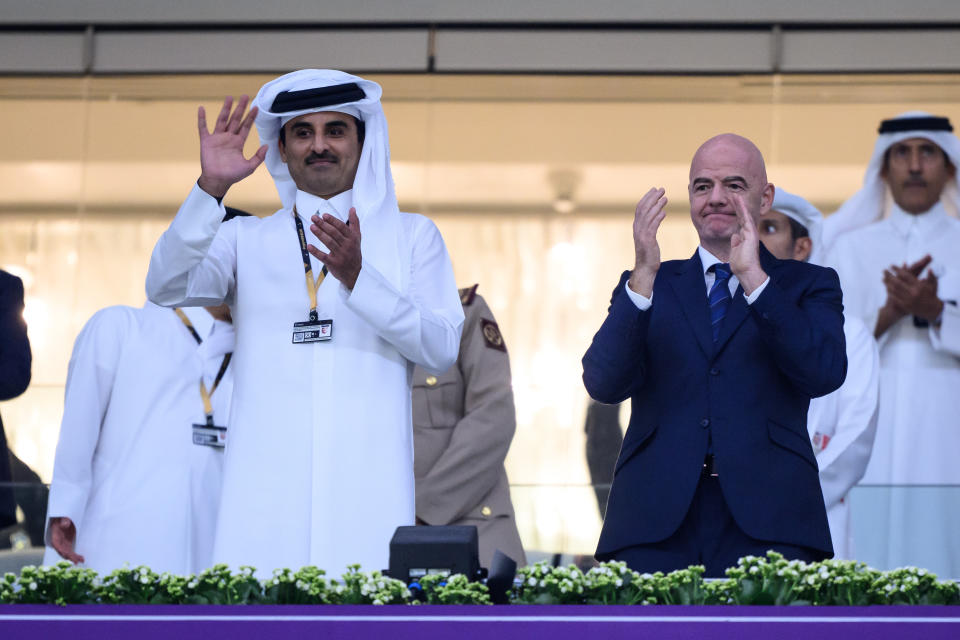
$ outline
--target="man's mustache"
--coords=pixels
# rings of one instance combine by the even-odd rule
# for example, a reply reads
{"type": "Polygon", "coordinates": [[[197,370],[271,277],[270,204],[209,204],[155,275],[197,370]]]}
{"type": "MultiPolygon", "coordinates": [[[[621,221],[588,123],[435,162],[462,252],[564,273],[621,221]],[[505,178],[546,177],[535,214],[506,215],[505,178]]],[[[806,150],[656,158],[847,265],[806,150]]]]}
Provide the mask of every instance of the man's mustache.
{"type": "Polygon", "coordinates": [[[317,161],[324,161],[337,162],[338,158],[333,154],[327,151],[325,151],[319,154],[312,152],[305,160],[305,164],[310,164],[317,161]]]}

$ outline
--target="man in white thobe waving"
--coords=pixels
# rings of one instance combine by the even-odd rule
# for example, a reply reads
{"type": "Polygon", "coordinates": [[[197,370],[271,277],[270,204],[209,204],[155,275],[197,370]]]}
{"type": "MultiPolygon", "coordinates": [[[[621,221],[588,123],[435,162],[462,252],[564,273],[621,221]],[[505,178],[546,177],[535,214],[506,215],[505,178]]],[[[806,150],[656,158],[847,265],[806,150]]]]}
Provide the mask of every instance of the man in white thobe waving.
{"type": "Polygon", "coordinates": [[[437,227],[424,216],[399,212],[390,168],[387,129],[378,84],[337,71],[302,69],[262,86],[246,116],[246,96],[234,108],[227,97],[211,133],[202,106],[198,113],[201,153],[201,176],[155,248],[147,278],[148,298],[164,306],[228,303],[237,325],[235,418],[226,457],[223,496],[214,549],[215,561],[254,566],[264,575],[279,567],[319,566],[335,577],[351,562],[376,570],[387,566],[390,537],[397,526],[414,524],[414,483],[411,414],[411,375],[415,364],[437,373],[455,363],[464,318],[448,254],[437,227]],[[251,174],[263,160],[275,181],[283,207],[270,217],[221,226],[222,200],[230,187],[251,174]],[[245,158],[242,147],[255,120],[262,145],[251,158],[245,158]]]}

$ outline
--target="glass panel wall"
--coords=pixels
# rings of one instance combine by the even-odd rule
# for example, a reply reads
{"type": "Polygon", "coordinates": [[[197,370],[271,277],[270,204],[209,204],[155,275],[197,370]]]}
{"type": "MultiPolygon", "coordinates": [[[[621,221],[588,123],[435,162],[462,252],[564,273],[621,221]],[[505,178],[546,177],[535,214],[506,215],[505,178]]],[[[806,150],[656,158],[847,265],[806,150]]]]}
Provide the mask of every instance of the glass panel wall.
{"type": "MultiPolygon", "coordinates": [[[[688,257],[697,245],[687,208],[686,183],[690,157],[703,139],[728,130],[751,137],[766,155],[769,179],[830,212],[859,187],[880,119],[911,109],[925,109],[960,121],[960,76],[763,76],[684,77],[382,75],[400,207],[431,216],[443,232],[461,287],[477,283],[498,320],[511,357],[518,427],[507,463],[523,539],[528,548],[579,554],[592,553],[601,523],[585,459],[584,424],[587,400],[581,381],[580,358],[605,314],[612,288],[632,260],[630,228],[635,201],[651,186],[665,186],[671,205],[660,236],[664,259],[688,257]]],[[[49,482],[63,404],[63,389],[73,340],[96,309],[115,304],[142,305],[149,252],[199,173],[196,105],[216,114],[222,95],[253,94],[268,77],[257,75],[68,78],[0,77],[0,109],[6,123],[6,151],[0,165],[0,266],[23,277],[26,287],[26,313],[34,353],[33,384],[23,396],[0,405],[11,449],[49,482]]],[[[272,182],[263,167],[228,194],[227,203],[262,216],[279,207],[272,182]]]]}

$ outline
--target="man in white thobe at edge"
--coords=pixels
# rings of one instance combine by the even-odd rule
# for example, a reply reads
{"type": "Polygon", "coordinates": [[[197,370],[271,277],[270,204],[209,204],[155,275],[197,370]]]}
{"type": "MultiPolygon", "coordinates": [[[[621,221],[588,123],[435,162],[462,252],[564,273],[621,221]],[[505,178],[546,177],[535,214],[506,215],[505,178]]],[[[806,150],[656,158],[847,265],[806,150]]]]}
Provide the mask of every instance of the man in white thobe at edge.
{"type": "MultiPolygon", "coordinates": [[[[844,328],[848,365],[846,378],[842,386],[830,394],[811,400],[807,418],[807,424],[819,468],[820,478],[831,534],[835,559],[854,559],[853,532],[850,520],[850,500],[848,493],[864,475],[869,461],[876,432],[879,377],[879,362],[878,349],[872,334],[858,317],[845,317],[844,328]]],[[[772,208],[758,223],[760,240],[777,259],[815,262],[822,242],[822,213],[801,197],[778,188],[775,193],[772,208]]]]}
{"type": "Polygon", "coordinates": [[[225,462],[223,495],[214,548],[214,561],[256,567],[262,577],[276,568],[315,565],[337,578],[348,564],[358,563],[366,570],[387,568],[390,538],[398,525],[414,525],[414,486],[410,380],[415,363],[437,373],[455,363],[464,318],[448,254],[438,229],[427,217],[399,212],[391,173],[387,130],[378,84],[337,71],[302,69],[262,86],[245,118],[245,95],[231,114],[232,100],[227,98],[211,134],[200,108],[201,176],[154,250],[147,278],[148,298],[162,306],[229,303],[236,325],[234,418],[225,462]],[[251,174],[264,159],[279,191],[283,207],[270,217],[219,226],[228,187],[251,174]],[[294,217],[299,216],[306,238],[311,281],[321,280],[314,301],[304,277],[305,265],[294,217]],[[296,322],[313,322],[319,336],[333,335],[329,341],[293,343],[296,322]],[[243,156],[243,144],[255,119],[262,146],[248,159],[243,156]]]}
{"type": "Polygon", "coordinates": [[[199,386],[201,375],[210,396],[214,424],[228,427],[233,378],[227,354],[234,350],[234,333],[226,307],[212,310],[218,319],[203,309],[182,309],[202,342],[198,344],[192,333],[173,310],[147,303],[140,309],[118,305],[101,310],[89,320],[75,342],[67,377],[64,409],[48,503],[44,565],[66,560],[82,563],[104,575],[128,562],[131,567],[145,565],[158,572],[192,574],[211,566],[213,537],[220,496],[223,455],[221,447],[195,444],[192,436],[193,424],[205,424],[205,409],[199,386]]]}
{"type": "Polygon", "coordinates": [[[858,532],[858,555],[884,569],[907,565],[922,566],[945,578],[960,578],[960,465],[956,464],[960,449],[960,359],[950,345],[960,344],[960,318],[953,312],[960,297],[960,222],[954,216],[960,204],[955,177],[960,155],[960,143],[947,119],[913,111],[883,122],[862,189],[825,222],[834,239],[826,261],[839,273],[847,312],[863,319],[878,341],[881,365],[878,425],[873,454],[862,484],[878,486],[862,494],[853,513],[858,532]],[[871,496],[870,524],[858,525],[858,516],[867,496],[871,496]],[[887,218],[882,219],[888,189],[892,197],[887,218]]]}

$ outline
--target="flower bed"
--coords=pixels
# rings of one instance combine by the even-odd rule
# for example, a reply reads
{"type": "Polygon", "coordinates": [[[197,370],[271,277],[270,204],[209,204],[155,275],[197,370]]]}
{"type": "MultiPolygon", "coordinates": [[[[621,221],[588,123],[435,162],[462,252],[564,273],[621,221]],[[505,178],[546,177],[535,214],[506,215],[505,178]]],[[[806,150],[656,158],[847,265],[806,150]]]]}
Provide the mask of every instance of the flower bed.
{"type": "MultiPolygon", "coordinates": [[[[515,604],[718,605],[824,605],[847,606],[902,604],[915,605],[960,605],[960,587],[953,581],[939,581],[932,573],[912,567],[883,572],[852,561],[829,560],[812,564],[787,560],[772,551],[765,558],[745,557],[720,580],[703,580],[703,568],[697,566],[665,574],[640,574],[619,563],[605,563],[584,572],[573,566],[554,568],[541,563],[519,569],[510,602],[515,604]]],[[[382,575],[379,571],[363,572],[355,564],[337,581],[327,578],[324,571],[315,567],[277,570],[270,579],[259,581],[250,566],[233,573],[222,564],[190,577],[156,573],[147,567],[123,568],[101,578],[94,570],[74,567],[64,561],[56,566],[24,567],[19,577],[8,572],[0,582],[0,603],[47,604],[340,604],[415,604],[419,602],[403,582],[382,575]]],[[[421,579],[422,600],[429,604],[491,604],[486,586],[459,575],[445,577],[434,575],[421,579]]]]}

